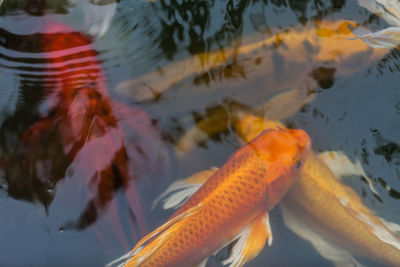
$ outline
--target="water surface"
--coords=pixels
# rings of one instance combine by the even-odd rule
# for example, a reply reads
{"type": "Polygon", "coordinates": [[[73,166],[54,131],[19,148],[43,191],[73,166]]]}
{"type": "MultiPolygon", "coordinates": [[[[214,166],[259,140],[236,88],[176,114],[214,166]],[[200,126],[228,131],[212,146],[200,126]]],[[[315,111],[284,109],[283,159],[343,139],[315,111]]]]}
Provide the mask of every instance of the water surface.
{"type": "MultiPolygon", "coordinates": [[[[360,176],[343,180],[361,196],[364,204],[389,221],[400,223],[400,94],[398,89],[399,51],[371,49],[352,44],[349,40],[334,43],[335,49],[322,42],[323,37],[310,34],[321,23],[350,20],[373,30],[387,26],[384,21],[357,5],[357,1],[217,1],[124,1],[5,1],[0,8],[0,213],[0,266],[101,266],[132,248],[139,238],[165,221],[172,212],[150,209],[153,200],[174,181],[212,166],[220,166],[240,146],[233,128],[211,134],[206,139],[188,144],[186,151],[177,153],[180,140],[202,118],[222,113],[221,124],[228,123],[234,108],[259,109],[275,96],[299,87],[309,97],[293,112],[279,111],[276,116],[289,126],[304,129],[311,135],[314,151],[341,150],[351,159],[360,161],[378,194],[374,193],[360,176]],[[100,130],[92,129],[83,141],[68,132],[85,108],[79,105],[75,116],[63,117],[72,105],[86,98],[73,97],[70,104],[62,107],[67,101],[59,95],[67,85],[80,92],[99,91],[110,105],[117,126],[109,124],[100,130]],[[73,48],[68,41],[56,48],[46,48],[45,44],[54,38],[67,40],[72,33],[87,41],[73,48]],[[71,28],[66,32],[48,31],[47,25],[61,23],[71,28]],[[31,129],[38,129],[39,137],[24,139],[31,129]],[[47,120],[50,126],[41,131],[37,124],[47,120]]],[[[263,251],[249,266],[302,266],[306,265],[329,266],[333,264],[320,256],[311,245],[287,229],[281,218],[279,208],[271,212],[271,225],[274,237],[273,246],[263,251]]],[[[219,266],[223,253],[212,259],[208,266],[219,266]]],[[[362,263],[374,265],[364,258],[362,263]]]]}

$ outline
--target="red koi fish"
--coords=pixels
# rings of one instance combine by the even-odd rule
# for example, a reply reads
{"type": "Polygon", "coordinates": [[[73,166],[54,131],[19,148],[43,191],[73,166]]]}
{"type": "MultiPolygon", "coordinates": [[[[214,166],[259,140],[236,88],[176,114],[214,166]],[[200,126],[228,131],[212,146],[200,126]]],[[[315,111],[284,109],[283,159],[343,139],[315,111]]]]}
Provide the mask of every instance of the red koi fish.
{"type": "MultiPolygon", "coordinates": [[[[285,196],[292,184],[296,181],[311,146],[310,137],[302,130],[282,130],[265,131],[230,157],[226,163],[211,177],[207,177],[207,171],[184,182],[188,187],[191,183],[198,184],[207,180],[172,216],[166,223],[142,239],[129,254],[124,257],[127,259],[123,266],[135,267],[160,266],[168,267],[177,266],[192,266],[198,264],[204,267],[209,255],[234,240],[240,238],[233,249],[232,256],[224,263],[231,263],[231,266],[240,266],[255,257],[263,248],[268,239],[269,245],[272,241],[268,217],[268,212],[285,196]]],[[[177,198],[181,197],[181,193],[175,193],[177,198]]]]}
{"type": "Polygon", "coordinates": [[[44,56],[47,60],[46,73],[43,84],[50,91],[46,99],[50,111],[24,133],[24,141],[34,149],[38,139],[50,130],[58,134],[67,160],[64,164],[62,174],[65,175],[67,167],[72,166],[76,174],[88,179],[89,192],[95,192],[77,221],[67,223],[63,228],[84,229],[96,222],[99,217],[113,201],[117,190],[122,189],[127,192],[126,197],[137,221],[138,226],[142,231],[147,227],[140,207],[139,198],[132,180],[145,171],[147,165],[149,169],[158,164],[159,154],[160,137],[155,120],[143,111],[139,109],[132,108],[112,100],[108,94],[100,61],[97,57],[97,52],[93,49],[90,38],[78,32],[74,31],[66,25],[52,22],[47,25],[42,31],[47,34],[40,34],[41,48],[44,56]]]}

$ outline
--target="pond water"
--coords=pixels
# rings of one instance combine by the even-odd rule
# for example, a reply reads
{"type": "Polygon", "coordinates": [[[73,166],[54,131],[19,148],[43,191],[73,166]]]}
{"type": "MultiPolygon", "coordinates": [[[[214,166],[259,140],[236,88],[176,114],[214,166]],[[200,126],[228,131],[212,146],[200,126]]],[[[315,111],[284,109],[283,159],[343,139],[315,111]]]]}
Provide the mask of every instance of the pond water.
{"type": "MultiPolygon", "coordinates": [[[[0,7],[0,212],[0,266],[102,266],[130,250],[140,238],[163,223],[173,212],[159,207],[151,208],[153,202],[172,182],[213,166],[221,166],[241,145],[230,122],[237,110],[251,110],[281,121],[289,127],[304,129],[311,137],[314,151],[343,151],[353,162],[360,161],[372,185],[364,177],[356,176],[343,179],[361,198],[364,205],[386,220],[400,224],[400,94],[399,87],[400,53],[397,49],[372,49],[359,40],[352,40],[347,25],[360,25],[373,31],[389,26],[384,20],[358,5],[357,1],[223,0],[176,1],[172,0],[131,1],[5,0],[0,7]],[[215,119],[205,127],[201,121],[215,119]]],[[[332,262],[322,257],[309,242],[305,241],[287,228],[282,219],[280,209],[276,208],[269,214],[274,242],[245,266],[333,266],[332,262]]],[[[222,266],[223,253],[211,259],[207,266],[222,266]]],[[[366,266],[375,266],[375,261],[365,258],[356,258],[366,266]]]]}

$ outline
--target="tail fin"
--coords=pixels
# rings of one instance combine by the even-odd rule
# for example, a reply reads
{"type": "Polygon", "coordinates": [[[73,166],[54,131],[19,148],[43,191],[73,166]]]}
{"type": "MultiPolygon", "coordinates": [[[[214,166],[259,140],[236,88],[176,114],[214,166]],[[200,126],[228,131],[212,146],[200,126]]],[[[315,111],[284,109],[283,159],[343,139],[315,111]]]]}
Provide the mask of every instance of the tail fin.
{"type": "Polygon", "coordinates": [[[117,266],[139,267],[142,263],[150,257],[161,247],[165,244],[165,241],[169,239],[180,227],[184,223],[184,219],[195,214],[202,205],[200,202],[198,205],[187,210],[179,215],[168,221],[164,224],[138,242],[137,244],[131,252],[122,256],[122,257],[110,263],[105,266],[111,266],[116,263],[123,261],[126,261],[121,264],[117,266]]]}

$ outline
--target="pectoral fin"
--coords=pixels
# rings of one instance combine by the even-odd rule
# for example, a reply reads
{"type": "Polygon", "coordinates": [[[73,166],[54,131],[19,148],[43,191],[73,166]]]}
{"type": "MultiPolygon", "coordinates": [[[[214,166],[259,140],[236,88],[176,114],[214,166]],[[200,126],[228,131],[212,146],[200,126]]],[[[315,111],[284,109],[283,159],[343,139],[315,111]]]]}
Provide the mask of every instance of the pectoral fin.
{"type": "Polygon", "coordinates": [[[281,209],[284,222],[287,227],[299,236],[305,240],[309,241],[322,257],[332,261],[336,266],[353,266],[360,267],[365,266],[360,263],[346,250],[341,248],[318,233],[314,230],[298,217],[289,210],[281,205],[281,209]]]}
{"type": "Polygon", "coordinates": [[[242,230],[238,235],[238,239],[236,243],[232,249],[231,254],[229,258],[223,261],[223,264],[230,264],[229,267],[239,267],[243,265],[258,255],[264,247],[267,240],[269,247],[272,243],[272,235],[270,227],[268,213],[265,214],[255,219],[242,230]]]}
{"type": "Polygon", "coordinates": [[[167,190],[163,193],[156,199],[154,201],[152,207],[153,208],[161,201],[162,201],[164,209],[177,208],[183,205],[187,199],[193,195],[207,180],[210,177],[219,169],[214,167],[209,170],[206,170],[196,173],[189,177],[185,179],[177,181],[170,185],[167,190]]]}
{"type": "Polygon", "coordinates": [[[354,163],[345,155],[343,151],[326,151],[318,155],[318,158],[324,162],[331,170],[337,180],[341,180],[345,176],[354,175],[358,176],[362,176],[368,184],[372,192],[378,196],[380,196],[374,187],[372,182],[368,176],[366,175],[364,170],[361,164],[358,160],[354,163]]]}

